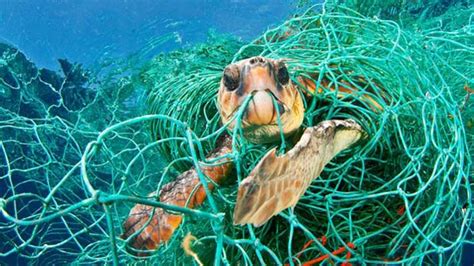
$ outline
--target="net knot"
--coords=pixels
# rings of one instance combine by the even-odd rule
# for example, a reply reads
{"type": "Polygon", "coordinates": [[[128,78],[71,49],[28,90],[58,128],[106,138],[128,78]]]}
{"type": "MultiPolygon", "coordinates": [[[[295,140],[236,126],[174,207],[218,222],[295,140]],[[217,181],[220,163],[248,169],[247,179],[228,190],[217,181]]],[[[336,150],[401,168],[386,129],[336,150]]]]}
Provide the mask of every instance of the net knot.
{"type": "Polygon", "coordinates": [[[222,225],[222,221],[223,223],[225,217],[225,213],[218,213],[216,214],[217,218],[217,222],[218,221],[220,225],[222,225]]]}
{"type": "Polygon", "coordinates": [[[101,192],[100,190],[94,190],[92,193],[92,199],[94,199],[97,204],[101,204],[100,198],[101,192]]]}
{"type": "Polygon", "coordinates": [[[333,201],[333,198],[331,194],[327,194],[329,195],[325,195],[324,198],[326,202],[330,205],[332,205],[333,201]]]}
{"type": "Polygon", "coordinates": [[[396,115],[397,113],[397,111],[395,107],[390,106],[386,106],[385,108],[385,112],[389,114],[390,115],[396,115]]]}
{"type": "Polygon", "coordinates": [[[288,219],[289,223],[293,225],[294,226],[298,226],[299,222],[298,224],[297,216],[294,214],[290,214],[288,217],[288,219]]]}
{"type": "Polygon", "coordinates": [[[254,243],[253,243],[255,248],[259,251],[261,251],[263,249],[260,239],[256,238],[254,241],[254,243]]]}
{"type": "Polygon", "coordinates": [[[217,219],[214,219],[211,221],[211,225],[214,231],[217,232],[221,232],[224,228],[223,221],[224,215],[223,213],[219,213],[215,216],[217,216],[217,219]]]}
{"type": "Polygon", "coordinates": [[[415,155],[410,156],[410,159],[413,164],[421,163],[420,162],[420,156],[417,154],[415,155]]]}
{"type": "Polygon", "coordinates": [[[398,194],[403,197],[407,196],[406,195],[405,191],[399,186],[397,190],[398,190],[398,194]]]}
{"type": "Polygon", "coordinates": [[[443,254],[445,252],[445,248],[441,246],[438,246],[437,251],[438,254],[443,254]]]}

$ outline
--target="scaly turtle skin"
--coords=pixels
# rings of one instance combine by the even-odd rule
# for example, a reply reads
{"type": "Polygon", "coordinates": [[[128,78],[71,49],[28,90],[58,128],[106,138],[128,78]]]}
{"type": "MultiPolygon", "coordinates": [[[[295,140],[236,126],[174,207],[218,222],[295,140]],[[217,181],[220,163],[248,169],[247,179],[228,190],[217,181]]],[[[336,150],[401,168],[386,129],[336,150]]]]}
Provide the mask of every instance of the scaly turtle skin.
{"type": "MultiPolygon", "coordinates": [[[[335,155],[358,141],[364,133],[360,126],[352,120],[328,120],[305,130],[293,148],[284,155],[278,156],[275,149],[268,152],[248,176],[240,183],[233,219],[235,224],[250,224],[260,226],[286,208],[295,206],[312,181],[319,176],[324,167],[335,155]]],[[[253,95],[243,115],[241,124],[245,138],[254,143],[269,143],[277,141],[281,137],[280,129],[286,137],[302,133],[301,127],[304,116],[304,108],[302,96],[290,79],[287,68],[282,60],[277,60],[261,57],[254,57],[231,64],[224,69],[218,94],[219,112],[223,123],[229,122],[248,96],[253,95]],[[277,119],[280,114],[280,125],[277,119]]],[[[183,216],[169,213],[162,209],[138,204],[130,211],[129,218],[125,221],[123,238],[128,240],[132,247],[141,250],[152,250],[158,248],[160,244],[168,241],[181,222],[183,216]]],[[[192,168],[179,176],[176,180],[165,185],[160,191],[159,198],[161,202],[191,208],[198,206],[205,200],[206,194],[199,180],[196,169],[192,168]]],[[[200,167],[204,174],[218,184],[222,183],[231,173],[233,163],[228,160],[220,160],[220,165],[211,167],[200,167]]],[[[215,149],[207,158],[216,158],[232,151],[231,137],[226,134],[215,149]]],[[[299,79],[310,94],[317,93],[315,84],[305,79],[299,79]]],[[[371,103],[374,109],[380,107],[368,96],[365,101],[371,103]]],[[[345,88],[344,93],[352,93],[358,89],[345,88]]],[[[235,120],[228,125],[231,131],[235,126],[235,120]]],[[[209,184],[210,190],[214,186],[209,184]]]]}

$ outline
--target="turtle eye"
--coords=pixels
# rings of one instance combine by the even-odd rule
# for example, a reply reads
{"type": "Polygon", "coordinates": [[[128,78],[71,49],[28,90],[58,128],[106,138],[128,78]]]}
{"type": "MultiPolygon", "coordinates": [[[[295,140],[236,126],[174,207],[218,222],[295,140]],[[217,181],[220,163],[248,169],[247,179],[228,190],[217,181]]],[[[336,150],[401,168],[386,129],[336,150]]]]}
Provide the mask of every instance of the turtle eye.
{"type": "Polygon", "coordinates": [[[278,70],[277,76],[278,80],[282,85],[286,85],[289,81],[289,74],[286,66],[282,65],[278,70]]]}
{"type": "Polygon", "coordinates": [[[225,68],[223,76],[223,81],[224,85],[228,90],[232,91],[238,88],[239,86],[240,76],[240,72],[237,66],[233,65],[232,65],[225,68]]]}

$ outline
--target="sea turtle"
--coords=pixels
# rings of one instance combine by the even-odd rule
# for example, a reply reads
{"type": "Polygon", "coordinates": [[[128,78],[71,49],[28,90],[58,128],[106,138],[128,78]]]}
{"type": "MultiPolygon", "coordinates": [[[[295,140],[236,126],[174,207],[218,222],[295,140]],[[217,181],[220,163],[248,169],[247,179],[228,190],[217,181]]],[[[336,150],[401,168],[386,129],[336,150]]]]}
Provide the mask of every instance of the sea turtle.
{"type": "MultiPolygon", "coordinates": [[[[290,78],[285,61],[256,56],[229,65],[224,69],[217,98],[220,116],[223,124],[228,124],[230,133],[235,126],[237,120],[231,120],[240,108],[245,108],[241,122],[244,136],[248,141],[255,143],[264,143],[277,142],[282,132],[285,137],[297,140],[293,147],[285,155],[278,155],[275,148],[269,151],[261,160],[246,179],[240,183],[233,219],[235,225],[250,224],[260,226],[284,209],[295,206],[310,184],[312,180],[318,177],[326,164],[337,154],[360,140],[365,134],[360,125],[353,120],[331,120],[323,121],[313,127],[301,129],[305,110],[302,98],[318,92],[315,83],[308,79],[300,78],[299,83],[306,87],[306,94],[302,95],[290,78]],[[252,94],[251,100],[246,98],[252,94]],[[248,103],[242,107],[244,102],[248,103]]],[[[138,204],[130,212],[128,219],[124,222],[124,237],[136,249],[154,250],[168,240],[181,222],[183,216],[166,212],[162,209],[138,204]]],[[[165,203],[193,208],[202,203],[207,195],[199,180],[197,171],[194,167],[178,176],[176,180],[163,186],[159,194],[159,200],[165,203]]],[[[199,169],[209,178],[219,184],[232,173],[233,162],[223,158],[218,166],[203,166],[199,169]]],[[[232,138],[225,134],[212,152],[208,155],[208,159],[217,158],[232,151],[232,138]]],[[[358,89],[348,86],[343,86],[337,90],[341,95],[353,92],[358,89]]],[[[372,98],[365,96],[363,100],[370,103],[373,108],[381,108],[372,98]]],[[[323,81],[320,85],[326,89],[335,89],[323,81]]],[[[209,188],[213,189],[213,184],[209,183],[209,188]]],[[[158,198],[156,194],[150,195],[158,198]]]]}

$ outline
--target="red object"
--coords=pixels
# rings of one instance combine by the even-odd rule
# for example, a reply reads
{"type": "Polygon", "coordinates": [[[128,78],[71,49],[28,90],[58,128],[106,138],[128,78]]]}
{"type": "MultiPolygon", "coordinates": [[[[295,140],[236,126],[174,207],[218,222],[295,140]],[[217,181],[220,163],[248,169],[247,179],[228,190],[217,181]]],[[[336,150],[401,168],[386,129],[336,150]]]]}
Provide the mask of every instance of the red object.
{"type": "Polygon", "coordinates": [[[471,94],[474,94],[474,89],[470,88],[467,83],[464,85],[464,89],[467,93],[471,94]]]}
{"type": "Polygon", "coordinates": [[[404,207],[403,205],[399,207],[397,211],[397,214],[401,216],[402,215],[405,213],[405,205],[404,207]]]}
{"type": "MultiPolygon", "coordinates": [[[[329,258],[329,254],[328,254],[321,256],[312,260],[303,263],[303,266],[310,266],[323,261],[328,258],[329,258]]],[[[342,247],[336,250],[331,253],[333,255],[338,255],[346,251],[346,247],[342,247]]],[[[347,245],[349,248],[354,249],[355,247],[356,246],[352,243],[351,242],[347,243],[347,245]]],[[[352,264],[348,262],[345,262],[341,265],[346,266],[352,266],[352,264]]],[[[349,251],[346,256],[346,260],[349,260],[351,256],[351,254],[349,251]]]]}
{"type": "MultiPolygon", "coordinates": [[[[303,263],[303,266],[310,266],[323,261],[329,258],[329,254],[326,254],[312,260],[303,263]]],[[[297,259],[301,256],[301,252],[305,250],[315,241],[312,240],[308,240],[310,241],[306,242],[301,250],[299,255],[297,255],[297,259]]],[[[351,266],[353,265],[347,261],[350,260],[351,256],[351,252],[346,253],[346,261],[341,264],[343,266],[351,266]]],[[[341,247],[331,253],[333,255],[338,255],[346,251],[346,247],[341,247]]],[[[323,246],[327,244],[327,240],[326,236],[322,236],[322,237],[317,240],[320,240],[323,246]]],[[[354,243],[348,242],[347,245],[350,249],[354,249],[355,247],[354,243]]],[[[285,264],[285,266],[289,266],[289,264],[285,264]]]]}

